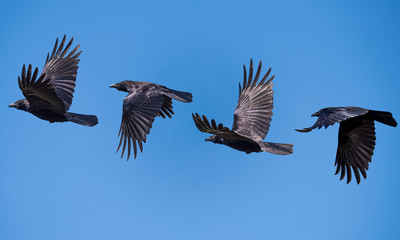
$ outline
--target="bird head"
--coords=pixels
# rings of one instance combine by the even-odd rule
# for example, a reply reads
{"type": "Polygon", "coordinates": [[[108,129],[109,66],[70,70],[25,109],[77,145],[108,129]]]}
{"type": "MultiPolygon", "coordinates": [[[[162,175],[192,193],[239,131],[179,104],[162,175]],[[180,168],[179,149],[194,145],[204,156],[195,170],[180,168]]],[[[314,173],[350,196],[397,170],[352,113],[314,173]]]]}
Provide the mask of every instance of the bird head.
{"type": "Polygon", "coordinates": [[[223,139],[220,137],[216,135],[212,135],[212,136],[206,138],[205,141],[210,141],[214,143],[218,143],[221,144],[223,143],[223,139]]]}
{"type": "Polygon", "coordinates": [[[25,110],[25,111],[27,110],[29,106],[29,102],[25,99],[22,99],[10,104],[9,107],[11,108],[15,108],[21,110],[25,110]]]}
{"type": "Polygon", "coordinates": [[[120,91],[122,91],[129,92],[127,88],[128,82],[130,81],[121,81],[123,82],[116,83],[109,86],[111,88],[115,88],[120,91]]]}

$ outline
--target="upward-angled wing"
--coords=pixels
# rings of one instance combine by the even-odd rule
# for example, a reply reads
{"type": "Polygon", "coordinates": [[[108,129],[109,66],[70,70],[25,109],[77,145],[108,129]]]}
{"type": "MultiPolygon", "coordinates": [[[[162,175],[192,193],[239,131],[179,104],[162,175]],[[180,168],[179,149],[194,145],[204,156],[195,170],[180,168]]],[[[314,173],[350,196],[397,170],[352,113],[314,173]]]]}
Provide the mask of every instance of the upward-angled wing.
{"type": "Polygon", "coordinates": [[[76,46],[67,56],[67,54],[73,42],[73,37],[67,45],[63,51],[66,36],[65,34],[57,51],[58,37],[53,50],[50,56],[48,55],[43,69],[42,74],[46,74],[45,80],[49,80],[58,96],[62,101],[65,106],[65,111],[68,111],[72,103],[73,96],[77,72],[79,60],[78,57],[80,57],[81,51],[75,54],[78,49],[80,45],[76,46]]]}
{"type": "Polygon", "coordinates": [[[50,111],[59,114],[65,114],[65,107],[61,99],[59,98],[49,80],[45,80],[45,74],[43,74],[37,79],[38,72],[38,68],[36,68],[32,76],[32,66],[30,65],[28,66],[28,70],[26,73],[25,65],[23,65],[21,77],[18,77],[18,83],[21,90],[23,94],[29,102],[30,106],[38,110],[50,111]]]}
{"type": "Polygon", "coordinates": [[[368,167],[372,157],[376,139],[375,134],[374,120],[367,115],[364,115],[347,120],[340,123],[339,132],[339,138],[335,165],[337,165],[336,175],[341,171],[341,175],[340,180],[342,180],[347,172],[347,183],[351,182],[352,174],[352,169],[354,173],[358,184],[360,182],[360,171],[365,180],[368,167]]]}
{"type": "Polygon", "coordinates": [[[197,128],[202,132],[218,135],[223,136],[234,134],[236,135],[236,133],[235,133],[228,128],[223,126],[223,124],[218,124],[218,126],[213,118],[211,121],[211,125],[210,123],[206,117],[206,116],[203,115],[203,120],[198,113],[194,114],[196,115],[192,114],[192,116],[197,128]]]}
{"type": "Polygon", "coordinates": [[[128,147],[128,152],[127,159],[129,159],[131,150],[131,145],[133,145],[134,151],[134,156],[136,159],[137,151],[136,141],[137,142],[141,152],[143,149],[143,142],[146,142],[146,135],[149,134],[154,119],[158,114],[165,99],[164,95],[162,93],[155,91],[147,91],[145,92],[139,91],[137,92],[133,92],[124,98],[122,119],[119,133],[120,139],[117,152],[123,144],[121,158],[123,157],[126,147],[128,147]]]}
{"type": "Polygon", "coordinates": [[[296,129],[296,131],[303,132],[309,132],[314,129],[317,128],[319,129],[324,126],[325,128],[336,123],[339,123],[348,119],[366,114],[370,110],[366,109],[357,107],[328,107],[330,108],[325,108],[313,114],[312,116],[318,116],[318,118],[314,125],[308,128],[300,129],[302,130],[296,129]]]}
{"type": "Polygon", "coordinates": [[[259,66],[254,79],[252,79],[253,71],[253,64],[251,59],[250,68],[248,79],[247,80],[245,65],[244,68],[243,90],[239,83],[239,97],[238,104],[234,113],[234,120],[232,130],[240,135],[245,136],[253,140],[260,141],[264,139],[269,130],[273,106],[273,92],[272,88],[273,84],[271,81],[273,80],[274,76],[273,76],[267,80],[271,70],[270,68],[258,84],[262,64],[260,60],[259,66]]]}

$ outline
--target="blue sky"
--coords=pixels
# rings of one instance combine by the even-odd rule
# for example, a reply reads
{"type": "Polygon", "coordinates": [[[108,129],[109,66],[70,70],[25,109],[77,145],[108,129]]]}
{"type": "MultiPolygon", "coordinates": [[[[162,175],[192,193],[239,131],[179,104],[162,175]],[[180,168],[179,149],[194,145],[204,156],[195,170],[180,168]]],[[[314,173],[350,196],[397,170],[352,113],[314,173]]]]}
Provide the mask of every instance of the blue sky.
{"type": "Polygon", "coordinates": [[[2,90],[0,96],[2,134],[0,148],[0,239],[219,239],[394,239],[400,235],[400,181],[397,145],[399,129],[376,123],[377,141],[367,179],[357,185],[354,179],[349,185],[334,175],[338,125],[306,134],[295,132],[295,128],[310,127],[316,120],[309,115],[321,108],[329,106],[355,106],[390,111],[399,122],[400,3],[396,1],[372,0],[363,1],[114,1],[106,3],[85,1],[10,1],[3,3],[0,12],[2,90]],[[287,156],[260,153],[247,155],[229,148],[203,141],[208,135],[198,131],[191,118],[191,112],[198,112],[231,127],[244,65],[248,67],[250,59],[263,61],[263,74],[270,66],[274,75],[274,108],[270,130],[266,140],[294,144],[294,154],[287,156]],[[97,115],[100,123],[92,128],[70,123],[48,123],[24,112],[8,108],[8,104],[23,97],[16,80],[24,63],[42,68],[47,54],[52,48],[56,38],[65,34],[81,44],[81,54],[73,105],[69,111],[97,115]],[[193,92],[194,101],[189,104],[174,102],[175,116],[171,119],[156,119],[143,151],[136,160],[120,159],[116,151],[124,93],[108,88],[110,84],[128,79],[154,82],[174,89],[193,92]]]}

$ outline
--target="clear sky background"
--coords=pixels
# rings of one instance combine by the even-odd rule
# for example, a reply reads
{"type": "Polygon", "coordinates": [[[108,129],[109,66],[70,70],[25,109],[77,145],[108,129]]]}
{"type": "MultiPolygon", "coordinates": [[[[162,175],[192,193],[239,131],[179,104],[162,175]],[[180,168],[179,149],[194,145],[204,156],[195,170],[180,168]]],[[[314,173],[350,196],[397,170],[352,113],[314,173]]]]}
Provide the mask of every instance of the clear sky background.
{"type": "Polygon", "coordinates": [[[334,106],[354,106],[390,111],[400,121],[400,2],[384,0],[357,1],[333,1],[94,1],[6,1],[0,9],[0,33],[2,86],[0,95],[1,133],[0,156],[0,240],[23,239],[97,239],[200,239],[396,239],[400,234],[399,129],[376,123],[377,141],[367,179],[357,185],[355,179],[348,185],[334,175],[338,125],[306,134],[295,132],[295,128],[310,127],[316,119],[309,116],[323,107],[334,106]],[[250,59],[263,61],[263,74],[270,66],[274,75],[274,107],[268,142],[294,143],[294,153],[286,157],[266,153],[246,154],[221,145],[203,142],[208,135],[198,131],[191,117],[192,112],[203,114],[231,127],[238,96],[238,83],[242,81],[243,65],[249,66],[250,59]],[[82,52],[71,112],[97,115],[100,123],[92,128],[70,123],[49,123],[24,112],[8,108],[8,104],[24,97],[16,84],[24,63],[41,68],[57,37],[65,35],[75,38],[74,46],[80,42],[82,52]],[[108,88],[110,84],[129,79],[154,82],[178,90],[193,92],[194,101],[189,104],[174,101],[175,114],[172,119],[156,119],[143,150],[136,160],[120,159],[116,152],[124,93],[108,88]]]}

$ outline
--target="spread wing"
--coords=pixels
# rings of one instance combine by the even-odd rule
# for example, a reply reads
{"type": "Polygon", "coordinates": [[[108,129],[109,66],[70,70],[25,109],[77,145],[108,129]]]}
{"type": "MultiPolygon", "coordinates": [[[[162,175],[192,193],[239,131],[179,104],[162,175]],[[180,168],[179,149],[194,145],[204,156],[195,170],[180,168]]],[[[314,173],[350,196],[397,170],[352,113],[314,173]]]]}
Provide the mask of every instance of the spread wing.
{"type": "Polygon", "coordinates": [[[133,92],[124,98],[122,119],[119,133],[120,139],[117,152],[123,144],[121,158],[123,157],[126,147],[128,147],[128,152],[127,159],[129,159],[131,151],[131,146],[133,146],[134,152],[134,156],[136,159],[137,151],[136,141],[139,146],[141,153],[143,150],[143,142],[146,142],[146,135],[149,134],[154,118],[159,114],[161,106],[162,106],[165,100],[164,95],[156,91],[147,91],[145,92],[133,92]]]}
{"type": "Polygon", "coordinates": [[[57,51],[58,37],[51,55],[48,54],[42,73],[46,75],[45,80],[49,80],[58,96],[62,101],[66,111],[68,111],[72,103],[73,96],[77,72],[79,60],[78,57],[80,57],[81,51],[75,54],[79,47],[79,45],[74,48],[67,56],[67,54],[73,42],[73,37],[67,45],[63,51],[66,36],[64,36],[57,51]]]}
{"type": "Polygon", "coordinates": [[[368,167],[372,157],[376,139],[375,134],[374,120],[366,116],[361,116],[341,122],[339,129],[339,139],[335,165],[337,165],[336,175],[341,172],[340,180],[342,180],[347,172],[347,183],[351,182],[352,174],[352,169],[359,185],[360,181],[360,171],[365,180],[368,167]]]}
{"type": "Polygon", "coordinates": [[[263,140],[267,134],[269,130],[273,106],[273,92],[272,88],[273,84],[271,81],[273,80],[274,76],[273,76],[267,80],[271,70],[270,68],[259,83],[257,83],[260,75],[262,63],[260,61],[258,69],[254,78],[254,80],[252,79],[253,71],[253,64],[251,59],[248,80],[247,79],[245,65],[244,68],[243,90],[239,83],[239,97],[238,104],[234,113],[234,120],[232,130],[233,131],[241,135],[257,141],[263,140]]]}
{"type": "Polygon", "coordinates": [[[308,128],[300,129],[302,130],[296,129],[296,131],[303,132],[309,132],[314,129],[316,128],[320,129],[322,127],[328,128],[327,127],[336,123],[339,123],[348,119],[366,114],[370,110],[366,109],[357,107],[328,107],[330,108],[325,108],[313,114],[312,116],[318,116],[318,118],[314,125],[308,128]]]}
{"type": "Polygon", "coordinates": [[[18,81],[19,87],[26,98],[29,102],[30,106],[38,110],[45,110],[60,114],[64,114],[66,112],[65,107],[62,101],[58,96],[49,80],[50,79],[45,80],[45,74],[43,74],[37,79],[38,72],[38,68],[36,68],[32,76],[32,66],[30,65],[28,66],[28,70],[26,73],[25,65],[23,65],[21,76],[22,77],[18,77],[18,81]]]}
{"type": "Polygon", "coordinates": [[[218,124],[218,126],[213,118],[211,121],[211,125],[210,123],[206,117],[205,115],[201,116],[204,118],[201,118],[199,114],[196,113],[195,116],[193,113],[192,116],[197,128],[202,132],[218,135],[222,135],[222,136],[231,134],[235,134],[236,135],[237,134],[233,132],[228,128],[223,126],[223,124],[218,124]]]}

